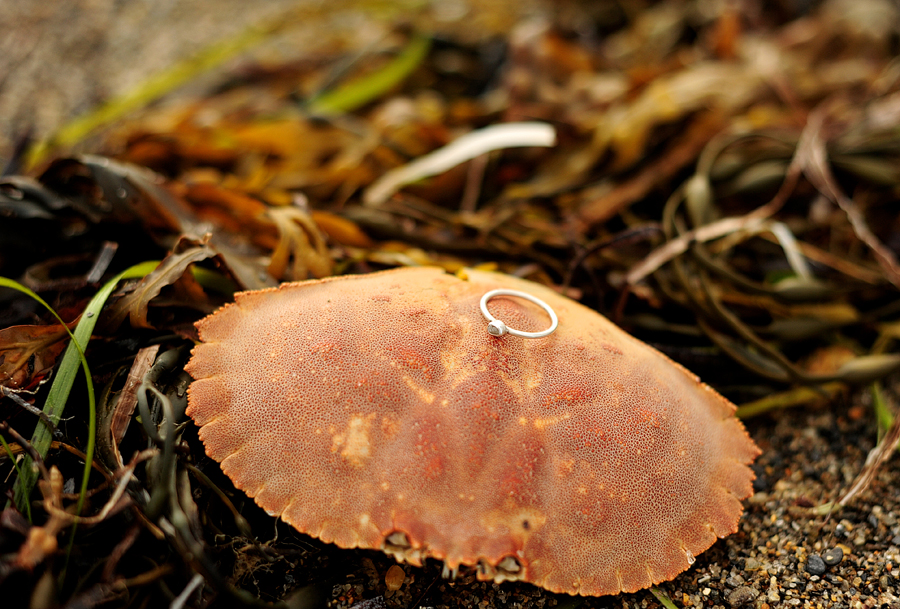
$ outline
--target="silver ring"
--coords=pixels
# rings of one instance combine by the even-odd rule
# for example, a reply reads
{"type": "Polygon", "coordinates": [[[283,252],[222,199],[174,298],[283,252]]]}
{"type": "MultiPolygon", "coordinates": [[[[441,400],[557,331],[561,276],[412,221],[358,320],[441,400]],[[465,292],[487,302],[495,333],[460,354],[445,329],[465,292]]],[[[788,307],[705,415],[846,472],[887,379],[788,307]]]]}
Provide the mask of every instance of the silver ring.
{"type": "Polygon", "coordinates": [[[550,335],[558,328],[558,317],[551,307],[543,301],[522,291],[503,289],[496,289],[488,292],[481,298],[480,307],[483,315],[488,321],[488,333],[493,336],[500,337],[507,333],[516,336],[524,338],[541,338],[550,335]],[[514,296],[527,300],[539,306],[546,311],[551,319],[551,325],[548,329],[538,332],[526,332],[510,328],[503,322],[495,318],[489,311],[487,307],[488,300],[500,295],[514,296]]]}

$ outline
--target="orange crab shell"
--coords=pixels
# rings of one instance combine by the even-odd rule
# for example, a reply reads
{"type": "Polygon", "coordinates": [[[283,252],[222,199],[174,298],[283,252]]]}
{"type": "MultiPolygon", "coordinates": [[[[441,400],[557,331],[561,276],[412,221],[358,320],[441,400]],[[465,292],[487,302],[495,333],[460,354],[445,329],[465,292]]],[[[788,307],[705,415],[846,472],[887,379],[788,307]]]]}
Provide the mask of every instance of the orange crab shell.
{"type": "MultiPolygon", "coordinates": [[[[506,275],[468,270],[462,279],[435,268],[412,268],[288,284],[274,289],[238,294],[234,302],[198,323],[201,339],[187,368],[196,381],[190,386],[188,413],[198,425],[208,455],[221,463],[224,472],[262,507],[303,532],[343,547],[379,548],[417,565],[427,556],[443,560],[448,569],[477,564],[482,579],[527,581],[558,593],[600,595],[634,591],[675,577],[718,538],[733,533],[753,484],[749,464],[759,452],[734,414],[734,406],[690,373],[591,310],[543,286],[506,275]],[[560,317],[558,331],[543,339],[489,336],[478,304],[483,294],[495,288],[522,290],[547,302],[560,317]]],[[[516,329],[539,332],[550,324],[546,312],[522,299],[502,295],[489,301],[491,313],[516,329]]]]}

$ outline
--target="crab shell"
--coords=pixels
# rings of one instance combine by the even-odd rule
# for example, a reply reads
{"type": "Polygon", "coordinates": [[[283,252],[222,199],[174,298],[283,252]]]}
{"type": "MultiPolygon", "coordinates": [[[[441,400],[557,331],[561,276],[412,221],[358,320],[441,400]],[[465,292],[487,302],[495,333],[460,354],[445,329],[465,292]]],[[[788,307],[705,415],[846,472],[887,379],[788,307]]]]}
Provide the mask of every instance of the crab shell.
{"type": "MultiPolygon", "coordinates": [[[[759,452],[734,414],[734,406],[679,365],[624,332],[597,313],[540,285],[502,274],[468,270],[456,277],[436,268],[414,268],[288,284],[274,289],[237,294],[236,301],[198,323],[201,340],[187,368],[196,381],[190,386],[188,414],[197,422],[208,455],[260,506],[305,533],[340,546],[381,549],[415,565],[432,556],[452,571],[463,565],[476,565],[481,579],[526,581],[558,593],[601,595],[634,591],[674,577],[719,538],[734,532],[754,476],[748,465],[759,452]],[[487,290],[521,290],[546,302],[559,316],[558,330],[544,339],[490,336],[478,304],[487,290]]],[[[510,327],[531,332],[543,330],[551,322],[541,307],[513,295],[492,298],[489,311],[510,327]]]]}

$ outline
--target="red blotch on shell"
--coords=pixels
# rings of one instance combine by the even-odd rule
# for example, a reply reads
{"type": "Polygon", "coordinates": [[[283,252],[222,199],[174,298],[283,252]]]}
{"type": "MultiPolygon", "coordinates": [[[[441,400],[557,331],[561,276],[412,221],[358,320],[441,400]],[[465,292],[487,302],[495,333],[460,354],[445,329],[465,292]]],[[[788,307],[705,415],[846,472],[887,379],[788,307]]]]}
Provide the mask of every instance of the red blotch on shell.
{"type": "MultiPolygon", "coordinates": [[[[224,472],[265,509],[308,534],[344,547],[384,548],[388,537],[409,542],[402,555],[412,563],[432,556],[453,567],[481,564],[485,578],[522,579],[556,592],[596,596],[637,590],[676,576],[717,539],[734,532],[753,479],[749,464],[759,452],[734,414],[734,406],[679,365],[625,333],[597,313],[542,286],[505,275],[469,270],[463,279],[433,268],[417,268],[288,284],[275,289],[238,294],[235,302],[198,323],[201,339],[187,368],[192,376],[188,413],[197,423],[208,454],[221,463],[224,472]],[[561,319],[557,331],[545,339],[491,338],[478,306],[483,293],[498,288],[524,291],[547,302],[561,319]]],[[[545,312],[528,301],[505,296],[491,299],[490,311],[512,328],[539,332],[550,323],[545,312]]]]}

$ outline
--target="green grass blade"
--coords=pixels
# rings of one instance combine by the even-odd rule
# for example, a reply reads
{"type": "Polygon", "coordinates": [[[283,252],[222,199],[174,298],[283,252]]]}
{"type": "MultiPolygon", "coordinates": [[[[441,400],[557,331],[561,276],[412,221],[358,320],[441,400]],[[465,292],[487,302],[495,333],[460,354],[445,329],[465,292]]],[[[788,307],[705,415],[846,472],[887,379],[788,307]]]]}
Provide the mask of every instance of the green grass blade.
{"type": "Polygon", "coordinates": [[[667,609],[678,609],[678,607],[664,591],[655,586],[650,588],[650,591],[659,602],[667,609]]]}
{"type": "Polygon", "coordinates": [[[818,386],[801,386],[782,392],[773,394],[757,400],[740,405],[737,409],[736,416],[741,419],[747,419],[773,411],[790,407],[804,405],[815,402],[833,398],[839,394],[845,389],[846,385],[842,382],[834,381],[818,386]]]}
{"type": "Polygon", "coordinates": [[[881,383],[877,381],[872,383],[872,387],[873,405],[879,430],[879,437],[890,429],[893,424],[893,416],[885,400],[881,383]]]}
{"type": "Polygon", "coordinates": [[[397,56],[383,68],[369,75],[352,80],[310,101],[308,111],[314,114],[339,114],[354,110],[382,96],[401,82],[418,67],[427,55],[431,45],[431,39],[425,36],[417,36],[411,40],[397,56]]]}
{"type": "MultiPolygon", "coordinates": [[[[69,396],[80,365],[85,374],[89,406],[89,433],[85,467],[78,507],[79,513],[83,505],[95,447],[96,425],[96,405],[90,371],[83,349],[88,343],[102,308],[111,293],[122,279],[141,277],[155,268],[159,262],[153,261],[136,265],[122,272],[110,281],[91,299],[74,331],[69,333],[72,339],[61,360],[60,366],[44,404],[44,412],[54,424],[58,424],[69,396]]],[[[26,457],[22,474],[17,480],[14,489],[15,502],[20,511],[26,511],[31,492],[39,474],[30,457],[26,457]]],[[[32,445],[42,457],[46,456],[52,441],[51,431],[45,426],[39,424],[31,440],[32,445]]],[[[31,290],[12,280],[0,277],[0,286],[15,289],[32,297],[46,308],[66,327],[64,322],[48,304],[31,290]]]]}

